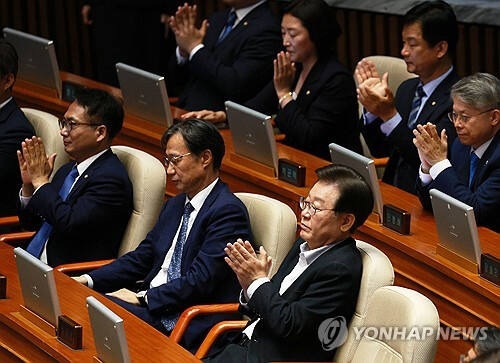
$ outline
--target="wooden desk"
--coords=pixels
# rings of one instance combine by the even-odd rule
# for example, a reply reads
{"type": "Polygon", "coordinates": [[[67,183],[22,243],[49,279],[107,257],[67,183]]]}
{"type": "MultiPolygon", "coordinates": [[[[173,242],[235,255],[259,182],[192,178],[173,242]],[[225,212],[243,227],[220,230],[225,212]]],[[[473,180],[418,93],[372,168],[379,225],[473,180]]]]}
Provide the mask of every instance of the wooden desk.
{"type": "MultiPolygon", "coordinates": [[[[436,256],[437,233],[432,215],[422,209],[417,197],[381,182],[381,190],[385,203],[391,203],[412,213],[411,236],[402,236],[380,225],[375,214],[357,232],[356,237],[371,243],[388,255],[394,267],[396,276],[395,284],[417,290],[432,300],[439,310],[442,327],[458,327],[494,325],[500,325],[500,291],[499,287],[436,256]]],[[[233,149],[231,138],[227,130],[220,131],[226,143],[226,155],[221,166],[221,177],[229,186],[233,192],[241,191],[264,194],[282,201],[287,204],[299,215],[298,202],[300,196],[305,196],[316,179],[314,170],[329,163],[326,161],[278,143],[279,157],[284,157],[307,166],[306,187],[300,188],[278,180],[258,174],[242,165],[232,162],[228,156],[233,149]]],[[[146,151],[159,158],[164,154],[159,145],[164,128],[141,119],[126,116],[122,131],[116,138],[115,143],[129,145],[146,151]]],[[[16,84],[14,95],[20,104],[41,109],[61,116],[68,106],[67,102],[39,95],[31,88],[16,84]]],[[[439,341],[437,362],[458,361],[459,354],[467,351],[472,343],[461,341],[439,341]]],[[[498,257],[500,253],[500,235],[485,228],[478,228],[483,251],[498,257]]],[[[66,73],[61,72],[62,79],[118,93],[117,89],[66,73]]],[[[167,194],[172,195],[177,193],[173,185],[167,184],[167,194]]],[[[180,110],[173,108],[175,116],[180,110]]]]}
{"type": "Polygon", "coordinates": [[[55,279],[60,302],[61,312],[82,325],[83,329],[83,350],[73,350],[36,328],[30,329],[29,327],[16,325],[10,316],[10,312],[18,311],[22,299],[15,261],[13,255],[13,248],[0,242],[0,273],[7,276],[7,300],[0,300],[0,362],[20,361],[41,362],[91,362],[93,357],[96,353],[85,300],[87,296],[94,296],[123,318],[129,351],[132,362],[145,362],[149,361],[166,362],[200,362],[193,355],[161,333],[124,309],[92,290],[74,281],[69,277],[54,270],[55,279]]]}

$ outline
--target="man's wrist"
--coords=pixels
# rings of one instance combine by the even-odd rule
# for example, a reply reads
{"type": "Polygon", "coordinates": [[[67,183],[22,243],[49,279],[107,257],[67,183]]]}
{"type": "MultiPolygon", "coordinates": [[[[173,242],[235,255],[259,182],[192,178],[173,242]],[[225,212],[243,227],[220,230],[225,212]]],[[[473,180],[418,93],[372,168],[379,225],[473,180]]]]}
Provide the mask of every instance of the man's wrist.
{"type": "Polygon", "coordinates": [[[397,111],[395,107],[392,107],[386,111],[383,112],[378,116],[385,122],[393,118],[397,113],[397,111]]]}
{"type": "Polygon", "coordinates": [[[47,178],[43,177],[45,178],[40,178],[34,179],[33,178],[32,183],[34,190],[36,190],[45,184],[47,184],[49,182],[48,178],[47,178]]]}

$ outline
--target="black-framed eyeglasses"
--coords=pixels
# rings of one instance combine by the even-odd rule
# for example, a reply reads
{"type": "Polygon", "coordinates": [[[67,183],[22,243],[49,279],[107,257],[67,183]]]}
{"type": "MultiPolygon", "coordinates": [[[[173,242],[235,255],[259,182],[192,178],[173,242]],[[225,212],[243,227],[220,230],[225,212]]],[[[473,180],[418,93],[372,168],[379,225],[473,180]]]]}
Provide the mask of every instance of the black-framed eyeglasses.
{"type": "Polygon", "coordinates": [[[176,166],[182,158],[191,154],[191,152],[189,152],[184,154],[170,157],[166,156],[163,157],[163,161],[165,166],[168,167],[171,162],[173,166],[176,166]]]}
{"type": "Polygon", "coordinates": [[[80,125],[95,126],[99,126],[102,124],[91,123],[87,123],[64,118],[60,118],[58,121],[59,126],[60,130],[66,129],[69,132],[71,132],[73,128],[78,126],[80,125]]]}
{"type": "Polygon", "coordinates": [[[453,112],[453,111],[448,113],[448,117],[451,122],[455,123],[458,119],[462,120],[460,121],[465,124],[469,122],[471,118],[473,118],[479,116],[495,109],[496,108],[491,108],[475,115],[466,115],[459,113],[453,112]]]}
{"type": "Polygon", "coordinates": [[[303,197],[300,197],[299,202],[299,208],[302,210],[308,209],[310,215],[312,216],[319,212],[324,211],[331,211],[336,212],[336,210],[334,209],[327,209],[329,208],[321,209],[316,207],[312,202],[308,201],[303,197]]]}

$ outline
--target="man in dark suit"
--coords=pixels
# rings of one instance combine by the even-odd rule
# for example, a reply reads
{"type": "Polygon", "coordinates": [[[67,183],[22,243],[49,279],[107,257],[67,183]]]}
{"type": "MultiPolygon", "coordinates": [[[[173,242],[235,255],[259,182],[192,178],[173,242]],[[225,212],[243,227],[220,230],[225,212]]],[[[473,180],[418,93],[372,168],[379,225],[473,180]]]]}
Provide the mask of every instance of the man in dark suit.
{"type": "MultiPolygon", "coordinates": [[[[230,192],[227,186],[219,180],[219,170],[224,153],[224,142],[220,134],[212,124],[195,119],[188,119],[169,128],[162,138],[162,144],[166,149],[165,161],[168,176],[182,193],[166,202],[156,225],[135,250],[126,254],[110,264],[76,279],[101,292],[109,292],[112,299],[162,332],[170,334],[181,312],[187,307],[198,304],[231,302],[237,299],[239,289],[236,278],[224,261],[224,246],[240,236],[250,237],[250,225],[247,211],[242,202],[230,192]],[[139,280],[143,280],[138,294],[124,288],[139,280]]],[[[194,352],[212,325],[226,317],[218,315],[202,317],[193,322],[183,336],[182,345],[194,352]]]]}
{"type": "Polygon", "coordinates": [[[110,149],[112,139],[120,131],[123,120],[123,109],[117,100],[106,92],[99,90],[82,90],[59,121],[62,139],[66,151],[74,160],[62,166],[56,173],[53,180],[49,182],[56,155],[46,156],[43,141],[39,138],[26,139],[22,144],[22,151],[18,151],[19,165],[23,182],[20,197],[21,206],[20,219],[23,227],[39,230],[27,247],[27,251],[53,267],[65,263],[111,258],[116,257],[120,243],[132,209],[132,186],[126,170],[117,157],[110,149]]]}
{"type": "Polygon", "coordinates": [[[403,46],[401,53],[407,65],[408,72],[416,73],[418,77],[403,82],[398,89],[395,99],[388,87],[388,75],[386,74],[380,79],[373,64],[365,59],[359,62],[355,72],[358,83],[358,99],[363,104],[365,111],[363,118],[363,134],[372,154],[377,157],[391,156],[384,172],[383,181],[415,194],[415,181],[418,173],[419,159],[416,149],[412,146],[413,130],[417,125],[432,122],[441,130],[445,128],[451,142],[456,136],[455,130],[447,119],[447,114],[451,109],[450,88],[459,79],[452,65],[452,59],[455,52],[458,32],[455,14],[450,6],[442,1],[427,1],[414,7],[407,12],[403,21],[403,46]]]}
{"type": "Polygon", "coordinates": [[[421,164],[417,187],[422,204],[427,208],[431,208],[428,190],[433,188],[437,189],[473,207],[478,225],[482,225],[500,233],[500,99],[500,80],[495,76],[484,73],[478,73],[460,80],[450,89],[453,100],[453,110],[450,114],[450,119],[454,124],[458,137],[453,143],[451,151],[451,158],[447,159],[447,151],[448,142],[445,130],[439,135],[434,124],[418,125],[414,133],[415,137],[414,141],[420,156],[421,164]]]}
{"type": "Polygon", "coordinates": [[[356,306],[362,272],[362,259],[352,235],[358,226],[362,225],[373,209],[373,197],[369,187],[360,175],[350,168],[340,165],[331,165],[317,170],[318,180],[307,197],[300,200],[301,215],[300,236],[271,280],[267,277],[271,261],[262,246],[258,256],[249,243],[239,240],[233,244],[228,244],[226,261],[236,274],[243,290],[240,296],[241,311],[252,318],[243,332],[240,342],[228,345],[222,352],[205,361],[212,362],[326,361],[332,360],[336,347],[341,345],[356,306]]]}
{"type": "Polygon", "coordinates": [[[35,133],[34,129],[22,111],[21,111],[12,97],[12,89],[17,75],[18,65],[18,57],[15,48],[8,42],[0,40],[0,165],[1,169],[0,176],[0,217],[17,214],[17,204],[19,188],[21,187],[21,178],[17,161],[16,152],[24,139],[32,137],[35,133]]]}
{"type": "Polygon", "coordinates": [[[186,85],[176,106],[190,111],[206,109],[213,110],[224,110],[224,101],[229,100],[241,103],[252,97],[271,79],[273,70],[272,60],[281,47],[280,27],[270,10],[266,0],[224,0],[225,4],[232,7],[226,11],[215,13],[208,22],[204,20],[200,28],[195,28],[196,7],[186,6],[180,7],[175,16],[170,18],[169,22],[174,32],[178,46],[176,54],[177,62],[177,73],[184,72],[180,78],[186,85]]]}

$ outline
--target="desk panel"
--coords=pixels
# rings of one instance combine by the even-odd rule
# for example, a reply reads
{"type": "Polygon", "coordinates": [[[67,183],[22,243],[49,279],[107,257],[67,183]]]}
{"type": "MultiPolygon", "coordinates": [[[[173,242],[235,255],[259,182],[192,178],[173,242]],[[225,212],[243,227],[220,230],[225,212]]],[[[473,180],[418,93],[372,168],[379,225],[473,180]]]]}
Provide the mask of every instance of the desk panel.
{"type": "MultiPolygon", "coordinates": [[[[356,238],[369,242],[387,254],[393,264],[396,276],[395,284],[417,290],[432,300],[438,309],[442,327],[463,327],[471,326],[500,325],[500,288],[492,283],[453,264],[435,255],[438,238],[433,215],[423,210],[417,197],[381,182],[381,190],[384,202],[398,206],[410,212],[412,216],[410,236],[403,236],[380,225],[376,216],[372,215],[356,234],[356,238]]],[[[233,192],[249,192],[263,194],[280,200],[288,205],[300,216],[298,201],[300,196],[305,196],[316,179],[314,169],[328,165],[327,161],[281,144],[277,147],[279,156],[292,160],[306,166],[306,187],[300,188],[273,178],[267,177],[236,163],[232,162],[228,156],[234,150],[228,129],[220,131],[226,143],[226,152],[221,169],[221,177],[229,186],[233,192]]],[[[132,146],[148,152],[160,159],[163,155],[160,145],[160,140],[165,128],[127,115],[121,133],[115,138],[114,143],[132,146]]],[[[61,116],[69,105],[63,101],[38,95],[30,89],[16,85],[14,95],[20,104],[39,108],[61,116]]],[[[437,362],[458,361],[459,354],[466,352],[472,343],[462,340],[456,341],[439,341],[437,362]]],[[[484,252],[500,257],[500,234],[484,228],[479,228],[479,235],[484,252]]],[[[66,73],[61,72],[62,78],[76,83],[104,89],[119,94],[117,89],[66,73]]],[[[173,185],[168,182],[166,193],[171,196],[177,193],[173,185]]],[[[174,115],[179,115],[182,111],[172,107],[174,115]]]]}

